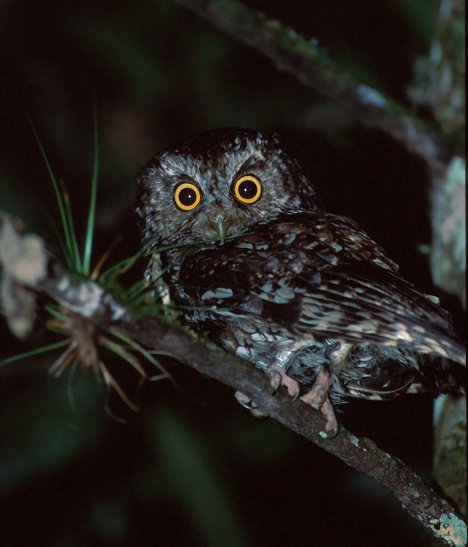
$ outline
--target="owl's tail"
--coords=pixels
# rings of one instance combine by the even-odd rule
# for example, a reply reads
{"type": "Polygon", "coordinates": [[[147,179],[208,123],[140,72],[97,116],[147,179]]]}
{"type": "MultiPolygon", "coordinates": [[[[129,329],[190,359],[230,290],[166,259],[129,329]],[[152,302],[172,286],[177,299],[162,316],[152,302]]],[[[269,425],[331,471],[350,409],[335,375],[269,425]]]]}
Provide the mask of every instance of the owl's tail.
{"type": "Polygon", "coordinates": [[[467,387],[467,371],[465,367],[447,359],[442,358],[438,359],[428,359],[421,365],[419,376],[416,380],[415,385],[420,381],[421,387],[420,391],[430,392],[436,395],[443,394],[466,395],[467,387]]]}
{"type": "MultiPolygon", "coordinates": [[[[390,358],[389,351],[385,349],[385,355],[374,348],[374,352],[383,358],[368,362],[364,375],[359,373],[359,367],[344,371],[341,378],[343,387],[348,396],[376,400],[389,400],[402,394],[429,393],[435,396],[448,393],[461,396],[466,394],[467,380],[466,368],[462,365],[444,358],[419,355],[416,361],[415,354],[408,352],[400,353],[400,359],[390,358]]],[[[356,356],[361,357],[360,353],[356,356]]]]}

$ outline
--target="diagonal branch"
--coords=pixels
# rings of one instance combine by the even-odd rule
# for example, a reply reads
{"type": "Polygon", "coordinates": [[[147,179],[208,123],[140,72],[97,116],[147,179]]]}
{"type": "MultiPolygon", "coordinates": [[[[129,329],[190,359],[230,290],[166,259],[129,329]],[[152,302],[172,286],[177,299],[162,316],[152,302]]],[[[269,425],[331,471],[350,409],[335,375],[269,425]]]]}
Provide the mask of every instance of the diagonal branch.
{"type": "MultiPolygon", "coordinates": [[[[329,440],[323,432],[325,423],[321,415],[300,401],[293,401],[283,391],[272,397],[266,375],[246,362],[216,349],[212,349],[188,332],[157,319],[147,317],[135,318],[110,294],[97,284],[89,280],[73,283],[70,276],[48,252],[42,239],[37,236],[23,234],[8,216],[0,215],[0,265],[2,269],[2,297],[9,293],[15,304],[18,287],[30,294],[39,293],[47,295],[72,312],[93,321],[96,328],[104,330],[113,324],[133,340],[157,352],[167,353],[187,365],[208,376],[245,393],[256,403],[261,410],[285,426],[311,441],[358,471],[366,474],[390,490],[397,498],[405,510],[431,531],[434,536],[447,544],[462,546],[466,537],[466,527],[452,506],[438,495],[417,475],[401,461],[378,448],[374,442],[365,438],[359,438],[342,428],[335,438],[329,440]]],[[[16,307],[10,304],[8,320],[11,324],[16,307]]]]}
{"type": "Polygon", "coordinates": [[[450,155],[449,147],[443,140],[439,132],[408,112],[402,105],[373,88],[356,81],[351,75],[341,69],[322,51],[311,41],[306,40],[292,29],[275,20],[269,19],[261,12],[250,9],[237,0],[174,0],[178,3],[190,9],[209,21],[233,37],[262,52],[274,62],[278,68],[291,74],[304,84],[339,104],[355,119],[365,125],[383,130],[402,143],[411,151],[422,157],[435,171],[443,171],[450,155]]]}

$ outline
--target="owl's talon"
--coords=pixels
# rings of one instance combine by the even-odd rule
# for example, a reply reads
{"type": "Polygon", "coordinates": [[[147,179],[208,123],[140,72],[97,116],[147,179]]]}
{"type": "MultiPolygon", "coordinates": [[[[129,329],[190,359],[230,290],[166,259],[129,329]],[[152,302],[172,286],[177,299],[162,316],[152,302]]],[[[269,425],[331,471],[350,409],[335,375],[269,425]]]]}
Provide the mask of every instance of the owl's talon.
{"type": "MultiPolygon", "coordinates": [[[[338,431],[338,424],[332,404],[328,396],[325,391],[325,397],[320,405],[314,401],[312,403],[308,397],[310,392],[302,397],[301,396],[301,400],[307,404],[308,404],[317,410],[319,410],[326,420],[325,430],[329,438],[335,437],[338,431]]],[[[323,390],[320,390],[321,395],[323,390]]]]}
{"type": "Polygon", "coordinates": [[[234,395],[239,404],[248,410],[249,410],[253,417],[258,418],[263,418],[268,417],[268,414],[258,408],[257,404],[247,395],[240,391],[236,391],[234,395]]]}
{"type": "Polygon", "coordinates": [[[249,410],[252,410],[252,405],[253,403],[251,398],[244,393],[240,391],[236,391],[234,395],[238,403],[245,408],[249,410]]]}
{"type": "Polygon", "coordinates": [[[317,374],[314,382],[311,388],[306,394],[301,397],[301,400],[305,402],[317,410],[321,408],[324,404],[327,398],[328,392],[331,385],[331,375],[326,369],[322,368],[317,374]]]}
{"type": "Polygon", "coordinates": [[[326,421],[325,429],[327,433],[328,437],[332,438],[336,436],[338,432],[338,423],[334,411],[333,406],[331,402],[328,397],[327,397],[320,409],[323,416],[325,417],[326,421]]]}
{"type": "Polygon", "coordinates": [[[324,386],[320,385],[313,387],[311,392],[306,395],[307,399],[302,399],[306,402],[311,406],[317,410],[321,409],[322,406],[325,402],[327,398],[327,390],[324,386]]]}
{"type": "Polygon", "coordinates": [[[254,408],[250,410],[251,414],[254,418],[261,419],[269,417],[269,414],[265,412],[258,408],[254,408]]]}
{"type": "Polygon", "coordinates": [[[279,371],[278,371],[274,369],[267,369],[267,374],[268,374],[270,378],[270,382],[269,382],[272,389],[272,394],[275,395],[279,388],[282,384],[282,377],[279,371]]]}
{"type": "Polygon", "coordinates": [[[326,370],[322,368],[317,375],[314,383],[309,391],[301,397],[302,401],[311,406],[317,410],[320,410],[326,421],[325,429],[328,437],[335,437],[338,431],[338,423],[334,411],[333,406],[328,396],[328,391],[331,385],[331,380],[330,373],[326,370]]]}
{"type": "Polygon", "coordinates": [[[273,364],[268,367],[267,372],[271,379],[270,382],[274,390],[273,394],[275,394],[279,387],[282,385],[286,387],[289,395],[295,400],[299,397],[300,393],[300,387],[298,382],[292,378],[287,375],[283,368],[275,364],[273,364]]]}

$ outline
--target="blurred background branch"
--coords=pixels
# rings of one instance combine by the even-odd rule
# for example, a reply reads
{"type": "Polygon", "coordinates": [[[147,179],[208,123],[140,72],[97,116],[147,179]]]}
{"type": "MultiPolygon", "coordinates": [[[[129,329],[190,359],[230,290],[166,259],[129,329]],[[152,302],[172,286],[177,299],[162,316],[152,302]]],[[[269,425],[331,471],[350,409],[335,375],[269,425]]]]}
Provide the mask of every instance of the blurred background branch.
{"type": "Polygon", "coordinates": [[[269,18],[262,12],[250,9],[237,0],[174,0],[178,3],[194,11],[236,39],[240,40],[260,51],[272,60],[278,69],[288,72],[304,84],[326,97],[334,101],[358,122],[366,126],[381,129],[403,144],[411,151],[419,155],[434,169],[439,169],[445,162],[449,154],[449,146],[437,130],[410,113],[406,107],[374,88],[356,80],[350,72],[339,67],[313,39],[308,41],[293,29],[286,26],[279,21],[269,18]]]}

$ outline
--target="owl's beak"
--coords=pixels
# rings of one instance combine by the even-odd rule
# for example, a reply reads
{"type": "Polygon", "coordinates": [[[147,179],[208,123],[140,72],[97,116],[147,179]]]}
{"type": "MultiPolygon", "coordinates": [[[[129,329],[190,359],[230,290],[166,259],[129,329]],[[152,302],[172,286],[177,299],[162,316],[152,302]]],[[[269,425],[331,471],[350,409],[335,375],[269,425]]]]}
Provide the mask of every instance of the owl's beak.
{"type": "Polygon", "coordinates": [[[217,234],[218,234],[221,241],[223,241],[226,235],[226,224],[224,216],[220,215],[217,215],[214,223],[216,228],[217,234]]]}

